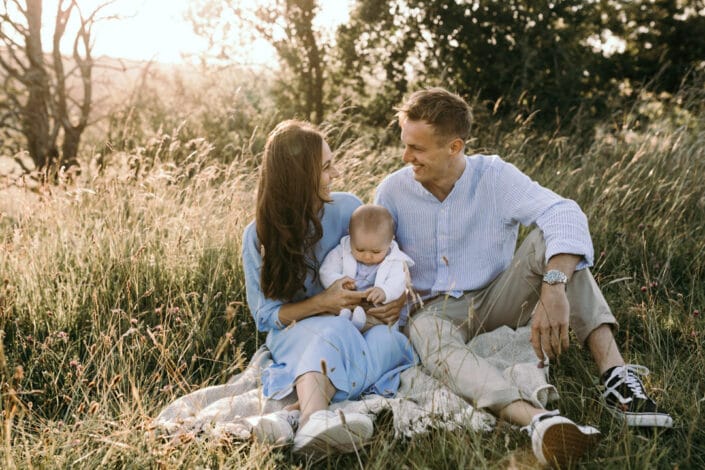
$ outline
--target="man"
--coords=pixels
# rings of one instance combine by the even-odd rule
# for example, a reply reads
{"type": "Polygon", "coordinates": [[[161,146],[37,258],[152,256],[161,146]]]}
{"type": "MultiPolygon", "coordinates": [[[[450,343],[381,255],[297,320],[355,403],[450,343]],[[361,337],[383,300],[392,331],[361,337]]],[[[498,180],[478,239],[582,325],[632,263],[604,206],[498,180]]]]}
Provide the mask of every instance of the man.
{"type": "Polygon", "coordinates": [[[646,368],[625,364],[611,330],[617,323],[588,268],[593,262],[593,249],[586,218],[578,205],[540,186],[512,165],[495,156],[463,154],[472,122],[470,107],[462,98],[438,87],[413,93],[397,110],[406,167],[388,176],[378,187],[375,202],[388,208],[395,218],[397,243],[416,263],[410,270],[412,284],[425,302],[410,316],[409,335],[425,367],[437,378],[477,407],[488,409],[502,419],[526,427],[532,438],[534,453],[541,462],[564,464],[578,457],[597,442],[598,430],[578,425],[554,411],[550,413],[522,399],[516,386],[505,379],[500,371],[470,352],[465,343],[476,334],[506,325],[515,328],[531,322],[531,344],[541,364],[546,358],[553,360],[569,347],[568,325],[591,352],[606,388],[604,395],[607,408],[633,426],[672,426],[672,417],[658,409],[646,393],[639,376],[646,368]],[[520,225],[534,225],[538,226],[514,253],[520,225]]]}

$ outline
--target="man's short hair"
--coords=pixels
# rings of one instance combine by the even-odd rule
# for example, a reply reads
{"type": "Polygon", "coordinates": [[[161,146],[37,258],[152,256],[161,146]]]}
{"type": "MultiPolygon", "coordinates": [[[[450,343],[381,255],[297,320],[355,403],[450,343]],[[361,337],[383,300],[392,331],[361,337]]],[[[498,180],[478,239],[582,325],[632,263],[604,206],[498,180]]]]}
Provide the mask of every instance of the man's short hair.
{"type": "Polygon", "coordinates": [[[465,142],[469,138],[472,122],[472,112],[466,101],[458,95],[439,87],[436,87],[417,91],[411,94],[406,101],[395,109],[399,120],[425,121],[432,126],[439,137],[446,138],[460,138],[465,142]]]}

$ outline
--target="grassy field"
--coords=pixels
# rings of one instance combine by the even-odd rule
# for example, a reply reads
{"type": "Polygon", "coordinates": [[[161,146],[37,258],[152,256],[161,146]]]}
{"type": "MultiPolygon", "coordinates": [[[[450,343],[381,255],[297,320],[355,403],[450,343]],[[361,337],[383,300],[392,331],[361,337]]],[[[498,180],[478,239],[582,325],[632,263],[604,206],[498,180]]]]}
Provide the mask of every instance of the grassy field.
{"type": "MultiPolygon", "coordinates": [[[[323,461],[306,461],[284,450],[246,442],[212,442],[193,440],[176,444],[144,436],[150,422],[169,401],[204,386],[222,383],[241,369],[264,338],[257,335],[245,303],[240,247],[242,230],[253,214],[256,158],[216,164],[207,145],[172,143],[158,149],[147,166],[132,152],[108,154],[102,171],[88,168],[76,182],[43,187],[37,192],[8,189],[0,193],[0,377],[1,389],[0,468],[310,468],[532,468],[537,466],[526,435],[502,425],[489,434],[438,431],[407,441],[393,441],[389,419],[379,419],[375,440],[358,455],[337,456],[323,461]]],[[[595,368],[586,351],[575,345],[551,371],[562,398],[557,407],[574,420],[599,426],[606,438],[584,461],[585,468],[705,468],[705,321],[699,313],[705,308],[705,122],[703,114],[681,108],[678,114],[656,107],[648,124],[626,113],[600,131],[592,144],[581,147],[570,138],[542,137],[523,125],[508,133],[479,128],[476,144],[506,158],[546,186],[579,202],[589,216],[596,252],[594,273],[621,324],[617,337],[627,360],[649,366],[652,373],[646,380],[656,399],[676,418],[673,430],[648,432],[626,429],[601,408],[595,368]]],[[[374,188],[385,174],[402,165],[398,147],[372,145],[368,135],[340,132],[331,137],[343,174],[335,186],[371,201],[374,188]]]]}

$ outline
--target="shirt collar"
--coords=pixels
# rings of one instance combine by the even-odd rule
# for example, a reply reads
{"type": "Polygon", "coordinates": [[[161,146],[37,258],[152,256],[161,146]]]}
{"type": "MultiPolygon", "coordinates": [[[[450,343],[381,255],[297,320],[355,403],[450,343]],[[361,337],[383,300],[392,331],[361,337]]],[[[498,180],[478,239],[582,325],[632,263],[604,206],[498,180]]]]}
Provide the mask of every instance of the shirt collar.
{"type": "MultiPolygon", "coordinates": [[[[444,202],[452,198],[454,194],[462,192],[469,187],[471,180],[471,160],[469,156],[464,155],[465,161],[465,167],[459,179],[455,183],[453,188],[444,202]]],[[[408,178],[412,187],[416,193],[423,197],[434,201],[439,204],[443,204],[436,197],[425,188],[422,184],[415,180],[412,167],[410,166],[405,167],[407,179],[408,178]]]]}

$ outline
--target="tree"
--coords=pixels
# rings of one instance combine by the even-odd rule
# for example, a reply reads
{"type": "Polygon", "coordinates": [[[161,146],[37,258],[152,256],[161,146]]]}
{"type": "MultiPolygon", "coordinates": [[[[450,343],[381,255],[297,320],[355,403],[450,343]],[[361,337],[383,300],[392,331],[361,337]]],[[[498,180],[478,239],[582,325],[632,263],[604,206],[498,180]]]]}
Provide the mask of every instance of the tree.
{"type": "Polygon", "coordinates": [[[196,33],[209,39],[213,50],[218,51],[214,56],[221,60],[231,60],[239,55],[237,49],[255,38],[246,32],[253,31],[273,46],[280,60],[282,70],[278,71],[279,79],[275,91],[280,105],[303,118],[318,123],[323,120],[325,109],[324,89],[326,74],[324,67],[327,48],[320,33],[314,28],[314,20],[319,8],[316,0],[272,0],[256,7],[247,8],[244,0],[201,0],[193,3],[189,13],[189,17],[196,33]]]}
{"type": "Polygon", "coordinates": [[[697,77],[693,72],[704,69],[705,61],[705,0],[662,0],[630,2],[611,1],[619,7],[620,14],[607,27],[625,41],[624,51],[615,57],[612,71],[616,77],[628,79],[637,84],[648,83],[653,90],[674,93],[697,77]]]}
{"type": "Polygon", "coordinates": [[[41,37],[43,0],[2,0],[0,15],[0,73],[4,74],[2,87],[6,100],[0,102],[0,112],[5,126],[24,136],[29,154],[39,168],[76,164],[76,158],[81,136],[89,122],[92,100],[92,72],[94,64],[92,56],[93,27],[101,10],[113,0],[101,4],[86,14],[82,13],[78,0],[58,0],[55,21],[53,25],[51,54],[46,55],[41,37]],[[68,60],[62,55],[60,47],[70,21],[77,22],[77,30],[72,39],[72,55],[68,60]]]}
{"type": "Polygon", "coordinates": [[[501,99],[508,111],[515,111],[514,107],[542,110],[540,115],[551,122],[557,115],[563,115],[585,104],[585,90],[590,89],[597,78],[589,73],[593,65],[603,60],[601,54],[593,52],[584,41],[598,30],[593,20],[597,15],[598,3],[579,0],[539,1],[517,0],[471,0],[450,2],[439,0],[390,0],[384,1],[358,0],[349,25],[339,30],[339,42],[353,58],[341,62],[351,64],[357,61],[378,68],[383,64],[386,81],[397,85],[393,91],[398,96],[412,81],[418,85],[441,85],[452,89],[469,98],[476,97],[493,105],[501,99]]]}
{"type": "Polygon", "coordinates": [[[361,97],[371,124],[387,120],[381,113],[390,108],[378,103],[396,102],[408,87],[442,85],[488,104],[488,110],[509,116],[540,111],[534,118],[549,127],[582,121],[576,117],[604,117],[608,112],[608,98],[625,79],[640,84],[649,83],[653,89],[674,92],[681,86],[688,73],[705,64],[705,3],[701,0],[606,0],[602,1],[562,0],[357,0],[350,22],[338,30],[340,77],[367,77],[346,81],[361,97]],[[623,43],[623,52],[606,53],[602,47],[608,37],[623,43]]]}
{"type": "Polygon", "coordinates": [[[388,124],[391,108],[401,101],[404,94],[408,91],[411,65],[417,55],[417,46],[422,39],[420,27],[415,16],[410,13],[401,2],[385,0],[357,0],[348,23],[340,26],[336,33],[336,47],[333,53],[336,60],[333,73],[335,77],[337,95],[347,96],[348,100],[356,104],[355,113],[361,113],[367,123],[376,126],[388,124]]]}

